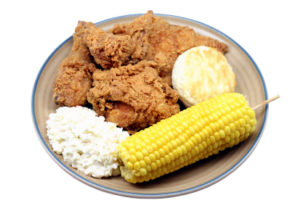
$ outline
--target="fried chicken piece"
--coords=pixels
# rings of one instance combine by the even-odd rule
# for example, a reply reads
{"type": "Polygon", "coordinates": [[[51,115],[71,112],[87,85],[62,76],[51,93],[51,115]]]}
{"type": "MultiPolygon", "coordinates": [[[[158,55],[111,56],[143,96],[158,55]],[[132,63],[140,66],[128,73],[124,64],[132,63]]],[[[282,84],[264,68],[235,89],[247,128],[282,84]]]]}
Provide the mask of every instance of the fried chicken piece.
{"type": "Polygon", "coordinates": [[[132,132],[145,128],[163,119],[167,118],[180,111],[178,103],[178,93],[174,90],[159,77],[156,70],[157,66],[156,62],[144,60],[134,65],[123,66],[105,71],[98,70],[93,73],[93,86],[88,93],[88,100],[99,115],[104,115],[108,121],[115,122],[119,126],[127,129],[132,132]]]}
{"type": "Polygon", "coordinates": [[[69,55],[64,59],[60,65],[53,87],[53,97],[56,104],[63,106],[71,106],[82,105],[86,104],[87,94],[88,90],[91,88],[92,82],[92,73],[95,69],[95,65],[91,61],[91,57],[88,49],[82,38],[84,29],[83,25],[79,23],[75,30],[75,34],[73,36],[73,44],[72,49],[69,55]]]}
{"type": "Polygon", "coordinates": [[[105,69],[108,69],[112,67],[118,67],[124,64],[127,64],[131,59],[132,54],[134,54],[135,50],[135,44],[132,40],[129,35],[112,35],[114,34],[104,32],[102,29],[96,27],[93,23],[89,22],[79,22],[85,26],[84,36],[83,37],[84,41],[88,47],[90,52],[93,57],[95,62],[105,69]]]}
{"type": "Polygon", "coordinates": [[[118,24],[113,28],[112,33],[122,35],[129,35],[135,43],[143,43],[139,45],[147,47],[147,52],[143,59],[154,60],[158,64],[159,74],[170,86],[171,84],[171,75],[173,66],[178,56],[185,51],[196,46],[203,45],[215,48],[224,53],[228,51],[227,45],[209,37],[199,35],[192,29],[188,27],[182,26],[171,25],[166,21],[159,17],[154,16],[153,12],[151,11],[135,19],[133,22],[129,23],[118,24]]]}

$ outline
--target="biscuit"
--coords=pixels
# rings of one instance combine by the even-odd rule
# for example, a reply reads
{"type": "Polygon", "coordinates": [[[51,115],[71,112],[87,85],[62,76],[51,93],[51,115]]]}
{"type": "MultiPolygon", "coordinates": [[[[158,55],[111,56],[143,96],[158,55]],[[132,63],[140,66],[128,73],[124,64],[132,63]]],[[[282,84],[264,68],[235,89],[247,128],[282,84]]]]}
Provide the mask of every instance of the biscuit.
{"type": "Polygon", "coordinates": [[[220,52],[216,49],[204,46],[199,46],[190,49],[186,51],[178,57],[174,65],[172,73],[172,84],[174,89],[177,90],[180,96],[180,100],[188,107],[208,99],[214,96],[225,93],[229,92],[233,92],[236,85],[236,80],[235,75],[225,56],[220,52]]]}

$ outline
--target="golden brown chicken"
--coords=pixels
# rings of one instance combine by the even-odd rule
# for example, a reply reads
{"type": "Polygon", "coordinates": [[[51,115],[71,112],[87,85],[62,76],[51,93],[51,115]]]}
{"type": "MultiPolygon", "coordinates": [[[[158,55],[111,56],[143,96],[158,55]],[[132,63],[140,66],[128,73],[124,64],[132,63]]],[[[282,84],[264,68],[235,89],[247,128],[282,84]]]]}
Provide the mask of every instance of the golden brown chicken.
{"type": "Polygon", "coordinates": [[[228,50],[227,45],[209,37],[199,35],[191,28],[184,26],[171,25],[166,21],[160,17],[154,16],[153,12],[151,11],[137,18],[130,23],[117,24],[113,29],[112,33],[120,35],[129,35],[133,41],[143,47],[144,49],[142,56],[136,56],[148,60],[154,60],[158,64],[159,76],[163,78],[171,86],[171,74],[173,66],[178,56],[185,51],[196,46],[203,45],[215,48],[224,53],[228,50]]]}
{"type": "Polygon", "coordinates": [[[144,128],[179,112],[178,95],[176,91],[171,88],[171,75],[173,66],[178,56],[185,51],[196,46],[203,45],[215,48],[224,54],[228,50],[226,44],[220,42],[211,38],[199,35],[192,28],[181,26],[171,25],[161,17],[154,16],[153,11],[148,12],[129,23],[117,24],[110,32],[106,32],[89,22],[79,22],[74,35],[74,42],[72,51],[66,59],[61,64],[54,86],[54,99],[57,104],[66,106],[83,105],[88,101],[99,115],[104,115],[108,121],[114,122],[123,127],[133,132],[144,128]],[[96,65],[100,65],[102,70],[96,69],[96,65]]]}
{"type": "Polygon", "coordinates": [[[94,61],[102,67],[104,68],[117,67],[127,62],[134,50],[130,37],[127,35],[115,35],[105,32],[99,28],[96,27],[93,23],[87,22],[79,21],[73,36],[73,45],[70,54],[64,59],[60,65],[54,85],[53,90],[53,97],[56,104],[64,106],[69,106],[84,105],[86,102],[86,95],[92,84],[92,74],[96,68],[94,61]]]}
{"type": "Polygon", "coordinates": [[[95,69],[95,65],[91,61],[91,57],[88,48],[83,40],[83,36],[84,28],[80,23],[76,28],[73,37],[73,44],[72,49],[69,55],[64,59],[60,65],[53,88],[53,97],[56,104],[64,106],[70,106],[83,105],[86,103],[87,95],[86,97],[88,91],[91,87],[92,83],[92,73],[95,69]]]}
{"type": "Polygon", "coordinates": [[[129,65],[104,71],[98,70],[93,73],[93,88],[91,88],[88,94],[88,100],[99,115],[104,115],[107,121],[115,122],[119,126],[127,129],[130,131],[137,131],[179,112],[178,95],[176,91],[174,90],[158,76],[156,68],[157,64],[152,61],[142,61],[134,65],[129,65]]]}
{"type": "Polygon", "coordinates": [[[129,35],[112,35],[114,34],[104,32],[102,29],[96,27],[93,23],[89,22],[85,22],[81,21],[80,23],[84,26],[85,30],[83,36],[84,41],[88,47],[89,50],[94,59],[95,62],[105,69],[108,69],[112,67],[118,67],[122,65],[126,64],[130,61],[131,57],[135,50],[135,44],[132,40],[129,35]]]}

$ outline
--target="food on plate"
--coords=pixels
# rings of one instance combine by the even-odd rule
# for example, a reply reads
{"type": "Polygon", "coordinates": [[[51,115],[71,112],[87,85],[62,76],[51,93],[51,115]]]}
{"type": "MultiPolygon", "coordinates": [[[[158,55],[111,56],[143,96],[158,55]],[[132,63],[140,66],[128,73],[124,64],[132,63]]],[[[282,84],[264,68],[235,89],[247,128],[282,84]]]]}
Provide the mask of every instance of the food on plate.
{"type": "Polygon", "coordinates": [[[233,147],[249,137],[256,127],[256,123],[255,112],[249,106],[247,101],[242,94],[235,93],[227,93],[212,98],[189,108],[148,128],[142,131],[136,133],[119,144],[119,155],[122,162],[120,167],[121,175],[127,181],[131,183],[139,183],[157,178],[215,154],[227,148],[233,147]]]}
{"type": "Polygon", "coordinates": [[[216,49],[204,46],[199,46],[190,49],[181,54],[177,59],[174,65],[172,73],[172,84],[174,89],[179,93],[180,99],[187,107],[191,106],[215,96],[225,93],[229,92],[233,92],[236,85],[235,75],[230,65],[227,61],[226,57],[216,49]]]}
{"type": "Polygon", "coordinates": [[[154,16],[154,12],[150,11],[129,23],[116,24],[111,31],[106,32],[89,22],[79,21],[74,34],[72,52],[61,62],[53,89],[55,102],[62,107],[58,108],[55,113],[50,114],[47,124],[47,134],[54,152],[61,154],[66,163],[87,175],[98,178],[121,174],[129,183],[137,183],[152,180],[236,145],[249,137],[256,127],[255,113],[249,106],[247,100],[240,94],[227,92],[233,92],[236,85],[235,76],[224,55],[228,50],[227,45],[211,38],[197,34],[194,30],[188,27],[172,25],[160,17],[154,16]],[[178,102],[179,97],[186,106],[191,107],[181,111],[178,102]],[[91,104],[94,110],[77,105],[87,105],[87,102],[91,104]]]}
{"type": "Polygon", "coordinates": [[[174,90],[157,75],[157,64],[152,61],[142,61],[134,65],[121,66],[121,67],[103,71],[99,70],[95,71],[93,75],[93,87],[89,90],[88,97],[88,102],[92,104],[95,111],[100,115],[104,115],[108,121],[115,122],[119,126],[125,128],[131,132],[147,127],[161,120],[171,116],[179,112],[178,97],[178,93],[174,90]]]}
{"type": "Polygon", "coordinates": [[[93,57],[95,62],[105,69],[108,69],[112,67],[118,67],[128,63],[132,54],[134,53],[135,47],[134,43],[128,35],[114,35],[110,33],[105,32],[101,29],[97,27],[93,23],[89,22],[80,21],[77,26],[84,28],[83,38],[90,52],[93,57]]]}
{"type": "Polygon", "coordinates": [[[106,33],[92,23],[79,21],[73,36],[73,45],[70,54],[64,59],[60,65],[53,88],[53,97],[56,104],[63,106],[67,106],[86,105],[87,91],[91,88],[92,82],[92,74],[96,68],[95,64],[91,61],[93,61],[105,68],[113,66],[120,66],[123,62],[127,61],[129,52],[132,46],[128,36],[114,35],[106,33]]]}
{"type": "Polygon", "coordinates": [[[116,127],[116,123],[106,122],[102,116],[98,117],[94,111],[85,107],[78,106],[76,107],[61,107],[57,109],[55,113],[50,114],[47,123],[47,134],[51,145],[54,151],[59,154],[62,154],[64,161],[84,174],[98,178],[119,174],[119,166],[117,152],[117,147],[120,142],[129,136],[128,132],[124,131],[120,128],[116,127]]]}
{"type": "Polygon", "coordinates": [[[118,35],[129,35],[135,44],[136,48],[134,55],[131,57],[134,59],[143,59],[156,61],[159,67],[158,72],[159,76],[163,78],[171,86],[171,74],[174,62],[179,55],[190,48],[201,45],[212,47],[217,49],[224,54],[228,50],[227,45],[209,37],[203,36],[196,33],[193,29],[186,26],[179,26],[170,24],[162,18],[154,15],[152,11],[150,11],[145,14],[137,18],[130,23],[116,24],[111,33],[118,35]]]}
{"type": "Polygon", "coordinates": [[[188,27],[172,25],[160,17],[154,16],[154,12],[150,11],[129,23],[118,24],[107,33],[90,22],[79,21],[73,37],[73,47],[70,55],[61,62],[53,89],[53,98],[57,105],[64,106],[85,106],[88,100],[99,115],[105,115],[107,119],[133,132],[142,129],[174,114],[179,112],[178,93],[172,88],[171,77],[173,65],[177,57],[186,50],[199,45],[204,45],[214,48],[223,53],[227,52],[227,45],[211,38],[197,34],[194,30],[188,27]],[[108,77],[113,77],[114,82],[109,82],[108,77]],[[102,86],[99,82],[105,82],[102,86]],[[117,71],[119,75],[114,75],[117,71]],[[95,76],[92,76],[95,71],[95,76]],[[113,84],[116,83],[118,87],[113,84]]]}
{"type": "Polygon", "coordinates": [[[83,40],[83,31],[81,27],[77,27],[74,34],[73,39],[73,44],[72,49],[68,56],[64,59],[60,65],[53,87],[53,98],[56,104],[63,106],[69,106],[84,105],[86,102],[86,95],[92,84],[91,74],[95,69],[95,65],[92,63],[90,54],[88,49],[86,45],[83,40]]]}

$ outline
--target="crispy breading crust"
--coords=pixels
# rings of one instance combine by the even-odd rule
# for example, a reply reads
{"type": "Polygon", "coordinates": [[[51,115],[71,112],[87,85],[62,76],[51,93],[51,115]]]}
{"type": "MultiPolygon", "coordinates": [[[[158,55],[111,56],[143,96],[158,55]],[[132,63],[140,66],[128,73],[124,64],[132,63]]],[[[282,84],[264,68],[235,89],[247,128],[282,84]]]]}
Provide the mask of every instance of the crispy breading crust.
{"type": "Polygon", "coordinates": [[[111,69],[107,71],[103,71],[97,70],[93,75],[93,88],[91,88],[88,94],[88,100],[99,115],[104,115],[108,121],[116,122],[118,126],[123,127],[131,131],[137,131],[179,112],[178,97],[178,93],[167,84],[158,76],[156,68],[157,64],[152,61],[142,61],[134,65],[129,65],[111,69]]]}
{"type": "Polygon", "coordinates": [[[227,45],[209,37],[199,35],[192,29],[188,27],[171,25],[162,18],[154,16],[153,12],[151,11],[137,18],[130,23],[117,24],[112,30],[112,33],[119,35],[129,35],[135,43],[141,43],[147,53],[136,57],[156,61],[158,65],[159,75],[161,77],[171,86],[171,74],[173,66],[178,56],[185,51],[196,46],[203,45],[215,48],[224,53],[228,51],[227,45]]]}
{"type": "Polygon", "coordinates": [[[178,95],[176,91],[171,88],[171,75],[173,66],[178,56],[186,50],[199,45],[203,45],[215,48],[224,53],[228,50],[226,44],[220,42],[211,38],[199,35],[192,29],[188,27],[171,25],[160,17],[154,16],[154,12],[150,11],[129,23],[118,24],[109,32],[105,32],[101,29],[96,27],[93,23],[80,21],[77,26],[73,37],[74,41],[71,54],[61,63],[53,89],[55,102],[60,105],[69,106],[84,105],[87,99],[99,115],[105,115],[108,121],[116,122],[120,126],[132,131],[136,131],[153,124],[160,120],[179,112],[178,95]],[[105,71],[97,70],[94,63],[100,65],[105,71]]]}
{"type": "Polygon", "coordinates": [[[95,70],[95,65],[91,61],[91,57],[89,51],[82,38],[83,28],[81,25],[78,25],[73,36],[73,43],[72,50],[68,56],[64,59],[60,65],[53,87],[53,97],[56,104],[63,106],[67,106],[86,105],[86,96],[88,91],[91,87],[92,83],[91,73],[95,70]]]}
{"type": "Polygon", "coordinates": [[[88,47],[89,50],[94,59],[95,62],[105,69],[108,69],[112,67],[118,67],[122,65],[127,64],[131,57],[135,49],[134,43],[133,42],[129,35],[112,35],[114,34],[104,32],[102,29],[96,27],[93,23],[80,21],[80,24],[84,25],[85,29],[83,37],[84,41],[88,47]]]}

